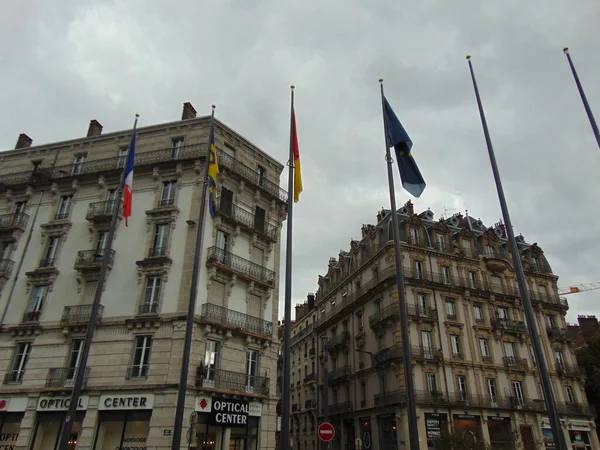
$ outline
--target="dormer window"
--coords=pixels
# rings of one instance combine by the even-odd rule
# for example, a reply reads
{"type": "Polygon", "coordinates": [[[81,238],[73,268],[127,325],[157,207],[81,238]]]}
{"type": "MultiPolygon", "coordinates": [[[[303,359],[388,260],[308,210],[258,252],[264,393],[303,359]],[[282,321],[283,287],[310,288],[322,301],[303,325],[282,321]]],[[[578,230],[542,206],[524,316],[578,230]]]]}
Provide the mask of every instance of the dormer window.
{"type": "Polygon", "coordinates": [[[540,267],[539,264],[539,260],[536,256],[532,257],[532,267],[534,271],[539,271],[540,267]]]}
{"type": "Polygon", "coordinates": [[[72,171],[72,175],[77,175],[81,173],[83,169],[83,167],[86,157],[86,155],[82,154],[83,155],[79,155],[75,156],[72,171]]]}
{"type": "Polygon", "coordinates": [[[412,228],[409,228],[410,238],[411,243],[414,244],[418,243],[419,237],[418,229],[410,227],[412,228]]]}
{"type": "Polygon", "coordinates": [[[439,234],[437,235],[437,239],[438,249],[440,250],[444,250],[445,248],[445,239],[443,235],[439,234]]]}
{"type": "Polygon", "coordinates": [[[493,246],[489,244],[485,246],[485,252],[486,256],[491,257],[493,257],[495,254],[495,250],[493,246]]]}

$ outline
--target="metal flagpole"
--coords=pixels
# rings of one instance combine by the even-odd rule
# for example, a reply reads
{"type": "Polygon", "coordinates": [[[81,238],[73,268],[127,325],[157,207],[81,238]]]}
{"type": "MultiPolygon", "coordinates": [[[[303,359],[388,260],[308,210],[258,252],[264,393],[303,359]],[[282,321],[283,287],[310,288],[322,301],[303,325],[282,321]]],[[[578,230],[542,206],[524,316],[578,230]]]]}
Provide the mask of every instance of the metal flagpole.
{"type": "Polygon", "coordinates": [[[290,421],[291,397],[290,390],[291,368],[291,306],[292,284],[292,228],[294,192],[294,128],[295,124],[294,117],[294,87],[292,84],[291,89],[290,143],[289,144],[289,156],[288,203],[286,257],[285,294],[284,306],[283,351],[283,383],[282,416],[280,439],[280,450],[284,450],[290,448],[290,421]]]}
{"type": "Polygon", "coordinates": [[[200,209],[197,227],[196,243],[193,262],[193,272],[190,289],[190,295],[188,305],[188,310],[186,320],[186,328],[182,360],[182,366],[178,388],[172,444],[171,446],[172,450],[180,450],[183,428],[187,383],[189,371],[191,347],[192,342],[195,310],[199,279],[200,267],[200,262],[202,251],[206,204],[206,197],[208,182],[208,172],[210,159],[211,145],[211,141],[214,131],[214,117],[216,105],[212,105],[212,109],[209,136],[208,140],[206,160],[200,204],[200,209]]]}
{"type": "MultiPolygon", "coordinates": [[[[117,200],[114,205],[107,240],[103,250],[102,259],[95,295],[90,313],[90,317],[82,347],[80,360],[76,369],[75,378],[69,406],[63,422],[62,432],[59,444],[59,450],[67,450],[69,441],[71,436],[72,427],[77,411],[88,358],[92,340],[98,316],[103,288],[107,275],[112,245],[119,215],[126,170],[125,164],[121,174],[117,196],[117,200]]],[[[132,143],[134,142],[139,114],[136,114],[132,134],[132,143]]]]}
{"type": "Polygon", "coordinates": [[[537,364],[546,405],[548,412],[553,437],[557,450],[568,450],[567,444],[561,428],[557,407],[539,334],[534,311],[531,302],[518,248],[514,234],[512,225],[492,144],[472,64],[470,55],[466,55],[468,62],[482,124],[491,165],[507,234],[509,246],[512,256],[512,260],[517,279],[520,295],[523,302],[526,320],[533,346],[535,360],[537,364]]]}
{"type": "Polygon", "coordinates": [[[585,109],[596,139],[597,143],[600,149],[600,133],[594,117],[584,92],[577,73],[571,58],[568,47],[564,47],[563,51],[567,57],[573,75],[580,95],[585,109]]]}
{"type": "Polygon", "coordinates": [[[419,450],[420,446],[419,440],[413,374],[411,356],[411,348],[409,338],[409,328],[403,276],[401,246],[399,239],[399,229],[392,167],[393,161],[390,152],[388,136],[388,126],[386,118],[383,83],[383,79],[379,79],[380,84],[386,153],[385,160],[386,158],[387,166],[392,222],[392,231],[394,243],[395,256],[396,284],[398,293],[399,309],[405,379],[408,413],[408,432],[409,443],[408,447],[412,450],[419,450]]]}

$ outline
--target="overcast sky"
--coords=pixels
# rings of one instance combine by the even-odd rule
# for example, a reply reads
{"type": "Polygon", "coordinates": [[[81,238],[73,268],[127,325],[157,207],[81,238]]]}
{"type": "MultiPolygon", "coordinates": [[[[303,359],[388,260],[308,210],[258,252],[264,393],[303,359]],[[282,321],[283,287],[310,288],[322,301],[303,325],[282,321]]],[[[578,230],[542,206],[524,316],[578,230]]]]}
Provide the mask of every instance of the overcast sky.
{"type": "MultiPolygon", "coordinates": [[[[417,212],[431,207],[438,218],[446,206],[450,213],[465,211],[491,225],[501,217],[465,56],[471,53],[515,229],[543,248],[562,286],[600,281],[600,155],[562,50],[568,44],[590,103],[600,121],[600,88],[597,82],[600,69],[600,4],[595,0],[563,1],[399,0],[260,1],[54,0],[0,1],[0,149],[12,149],[19,133],[26,132],[36,145],[85,135],[90,118],[100,120],[106,132],[130,128],[134,113],[141,113],[140,126],[180,119],[182,102],[191,101],[200,114],[210,114],[210,104],[217,104],[216,117],[283,162],[287,157],[289,125],[289,84],[296,84],[296,103],[304,192],[294,210],[294,304],[316,289],[317,275],[325,273],[329,257],[349,248],[350,238],[360,239],[360,225],[375,222],[378,208],[389,208],[378,79],[384,77],[386,95],[414,142],[413,153],[429,186],[415,203],[417,212]]],[[[600,314],[600,291],[570,295],[569,321],[575,321],[577,314],[600,314]]],[[[401,206],[410,196],[400,189],[396,167],[397,203],[401,206]]],[[[287,187],[287,174],[280,185],[287,187]]]]}

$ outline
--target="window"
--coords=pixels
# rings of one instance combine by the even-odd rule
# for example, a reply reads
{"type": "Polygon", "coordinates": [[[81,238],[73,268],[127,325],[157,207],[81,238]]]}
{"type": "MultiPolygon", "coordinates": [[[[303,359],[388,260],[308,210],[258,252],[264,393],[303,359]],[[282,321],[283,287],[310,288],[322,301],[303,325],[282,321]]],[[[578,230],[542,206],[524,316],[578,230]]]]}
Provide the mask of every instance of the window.
{"type": "Polygon", "coordinates": [[[417,293],[417,303],[419,316],[426,317],[428,308],[427,302],[427,298],[426,294],[421,293],[417,293]]]}
{"type": "Polygon", "coordinates": [[[565,364],[564,357],[562,351],[558,349],[556,349],[555,352],[556,361],[558,366],[562,368],[565,364]]]}
{"type": "Polygon", "coordinates": [[[83,339],[76,339],[78,340],[73,340],[69,357],[67,364],[67,375],[65,381],[65,385],[72,386],[73,381],[76,375],[77,369],[80,363],[83,346],[83,339]]]}
{"type": "Polygon", "coordinates": [[[365,381],[361,381],[360,385],[361,399],[361,405],[362,407],[366,407],[366,403],[367,391],[366,383],[365,381]]]}
{"type": "Polygon", "coordinates": [[[455,319],[457,318],[456,311],[455,301],[452,299],[447,298],[445,302],[446,310],[446,314],[448,319],[455,319]]]}
{"type": "Polygon", "coordinates": [[[443,235],[438,234],[437,237],[437,245],[439,250],[445,250],[445,239],[443,235]]]}
{"type": "Polygon", "coordinates": [[[556,328],[556,320],[554,315],[547,315],[547,319],[548,327],[551,328],[556,328]]]}
{"type": "Polygon", "coordinates": [[[27,206],[27,202],[25,201],[19,201],[15,203],[14,214],[17,215],[25,213],[26,208],[27,206]]]}
{"type": "Polygon", "coordinates": [[[506,356],[507,364],[511,365],[515,365],[516,364],[516,360],[515,347],[513,342],[504,342],[504,348],[506,356]]]}
{"type": "Polygon", "coordinates": [[[496,312],[497,316],[498,319],[503,322],[507,322],[509,318],[508,315],[508,311],[506,308],[502,307],[498,307],[496,312]]]}
{"type": "Polygon", "coordinates": [[[32,291],[31,297],[28,305],[25,320],[30,321],[38,321],[42,311],[47,293],[48,289],[48,286],[35,286],[32,291]]]}
{"type": "Polygon", "coordinates": [[[171,159],[178,159],[181,151],[184,146],[184,138],[177,138],[172,140],[171,151],[171,159]]]}
{"type": "Polygon", "coordinates": [[[175,204],[175,199],[177,187],[177,180],[170,180],[172,181],[167,181],[163,183],[161,198],[159,202],[158,206],[171,206],[175,204]]]}
{"type": "Polygon", "coordinates": [[[107,196],[105,206],[105,213],[112,213],[115,206],[117,202],[117,190],[115,189],[109,189],[107,193],[107,196]]]}
{"type": "Polygon", "coordinates": [[[418,229],[411,227],[409,229],[410,243],[415,244],[417,244],[419,241],[419,234],[418,229]]]}
{"type": "Polygon", "coordinates": [[[96,262],[101,262],[104,251],[105,250],[107,246],[108,236],[108,231],[99,231],[98,233],[96,247],[95,258],[98,258],[96,262]]]}
{"type": "Polygon", "coordinates": [[[493,403],[497,401],[497,395],[496,380],[492,378],[488,378],[487,381],[488,393],[493,403]]]}
{"type": "Polygon", "coordinates": [[[57,254],[60,241],[60,237],[50,237],[48,243],[44,257],[40,262],[40,267],[50,267],[54,266],[56,259],[57,254]]]}
{"type": "Polygon", "coordinates": [[[540,394],[540,398],[541,400],[545,400],[544,392],[542,386],[542,384],[540,383],[538,383],[538,386],[540,394]]]}
{"type": "Polygon", "coordinates": [[[169,236],[170,226],[169,224],[156,224],[155,231],[152,248],[151,249],[150,256],[166,256],[169,236]]]}
{"type": "Polygon", "coordinates": [[[385,374],[381,374],[380,377],[379,382],[380,380],[380,392],[383,394],[385,394],[387,389],[386,390],[387,386],[385,374]]]}
{"type": "Polygon", "coordinates": [[[468,274],[469,283],[469,287],[472,289],[476,289],[478,285],[477,280],[477,273],[474,271],[469,271],[468,274]]]}
{"type": "Polygon", "coordinates": [[[254,222],[253,225],[254,229],[260,232],[264,233],[266,228],[266,210],[258,206],[255,206],[254,218],[254,222]]]}
{"type": "Polygon", "coordinates": [[[479,341],[480,345],[480,349],[483,363],[484,362],[491,362],[491,356],[490,354],[488,341],[485,339],[480,339],[479,341]]]}
{"type": "Polygon", "coordinates": [[[124,168],[127,160],[128,152],[128,148],[120,148],[119,153],[117,161],[117,168],[124,168]]]}
{"type": "Polygon", "coordinates": [[[428,390],[430,393],[437,392],[437,374],[432,372],[428,372],[426,376],[427,380],[427,384],[428,390]]]}
{"type": "Polygon", "coordinates": [[[255,378],[258,374],[258,350],[248,350],[246,353],[246,375],[248,376],[248,380],[247,385],[254,387],[255,382],[255,378]]]}
{"type": "Polygon", "coordinates": [[[522,406],[524,402],[524,396],[522,384],[520,381],[512,381],[513,394],[515,398],[517,405],[518,406],[522,406]]]}
{"type": "Polygon", "coordinates": [[[480,324],[485,322],[484,321],[483,313],[483,309],[482,305],[477,303],[473,305],[473,313],[474,311],[475,322],[480,324]]]}
{"type": "Polygon", "coordinates": [[[486,245],[485,250],[485,252],[486,256],[490,257],[494,257],[495,251],[494,252],[494,247],[491,245],[486,245]]]}
{"type": "Polygon", "coordinates": [[[457,384],[458,390],[460,397],[461,400],[466,400],[467,396],[467,391],[466,376],[462,375],[458,375],[457,378],[457,384]]]}
{"type": "Polygon", "coordinates": [[[458,335],[450,335],[451,345],[453,356],[453,358],[458,359],[463,359],[464,355],[463,357],[461,349],[460,336],[458,335]]]}
{"type": "Polygon", "coordinates": [[[364,328],[364,319],[362,311],[358,313],[357,314],[357,319],[359,331],[362,331],[364,328]]]}
{"type": "Polygon", "coordinates": [[[8,242],[2,242],[1,245],[0,255],[0,259],[5,260],[11,259],[10,258],[12,250],[12,243],[8,242]]]}
{"type": "Polygon", "coordinates": [[[442,280],[444,284],[450,284],[451,275],[450,274],[450,267],[446,266],[443,266],[441,267],[442,271],[442,280]]]}
{"type": "Polygon", "coordinates": [[[535,354],[534,351],[533,346],[530,345],[530,352],[532,360],[532,362],[535,369],[537,367],[537,363],[535,358],[535,354]]]}
{"type": "Polygon", "coordinates": [[[204,383],[205,387],[207,385],[206,381],[207,381],[214,386],[214,382],[218,368],[219,359],[220,351],[220,343],[217,341],[207,340],[205,348],[204,363],[204,380],[206,380],[204,383]]]}
{"type": "Polygon", "coordinates": [[[570,386],[566,386],[565,389],[566,399],[567,403],[572,404],[576,403],[575,400],[574,393],[571,387],[570,386]]]}
{"type": "Polygon", "coordinates": [[[263,166],[258,166],[257,171],[257,177],[259,186],[264,187],[266,183],[266,170],[263,166]]]}
{"type": "Polygon", "coordinates": [[[143,302],[140,308],[140,314],[154,314],[158,312],[158,308],[162,281],[160,276],[150,276],[146,278],[146,283],[144,295],[143,302]]]}
{"type": "Polygon", "coordinates": [[[421,261],[415,261],[415,278],[418,279],[423,279],[424,270],[423,269],[423,262],[421,261]]]}
{"type": "Polygon", "coordinates": [[[72,171],[72,175],[77,175],[81,173],[83,169],[85,160],[86,159],[86,155],[76,155],[74,161],[72,171]]]}
{"type": "Polygon", "coordinates": [[[72,194],[67,196],[62,196],[60,202],[55,218],[57,220],[63,220],[68,218],[70,214],[73,202],[73,198],[72,194]]]}
{"type": "Polygon", "coordinates": [[[228,234],[218,229],[217,233],[216,246],[223,251],[224,254],[228,252],[229,248],[228,243],[229,245],[229,238],[228,234]]]}
{"type": "Polygon", "coordinates": [[[132,368],[130,370],[130,378],[143,378],[147,377],[148,373],[150,356],[150,352],[152,344],[152,336],[137,336],[135,343],[135,348],[132,368]]]}
{"type": "Polygon", "coordinates": [[[533,258],[532,256],[532,269],[537,272],[539,272],[539,262],[538,258],[534,256],[533,258]]]}
{"type": "Polygon", "coordinates": [[[423,357],[426,359],[433,359],[433,345],[432,336],[431,332],[427,331],[421,331],[421,336],[423,351],[423,357]]]}
{"type": "Polygon", "coordinates": [[[14,357],[11,370],[7,372],[5,381],[9,383],[21,383],[23,378],[28,360],[31,350],[31,342],[22,342],[17,344],[17,348],[14,357]]]}

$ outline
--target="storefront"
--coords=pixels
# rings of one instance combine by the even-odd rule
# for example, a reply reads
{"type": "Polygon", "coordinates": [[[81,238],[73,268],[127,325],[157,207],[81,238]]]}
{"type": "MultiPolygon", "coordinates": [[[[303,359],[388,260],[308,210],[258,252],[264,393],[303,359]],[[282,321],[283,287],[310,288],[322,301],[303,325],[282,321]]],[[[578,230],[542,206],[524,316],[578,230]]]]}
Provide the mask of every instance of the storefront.
{"type": "MultiPolygon", "coordinates": [[[[60,396],[39,396],[37,405],[36,423],[34,429],[31,450],[55,450],[58,445],[66,414],[70,404],[70,397],[60,396]]],[[[77,407],[77,412],[73,422],[71,434],[69,441],[69,450],[73,450],[77,444],[78,436],[80,435],[83,421],[90,398],[86,395],[82,395],[79,399],[77,407]]]]}
{"type": "Polygon", "coordinates": [[[27,404],[27,397],[0,397],[0,450],[14,450],[20,431],[21,424],[27,404]]]}
{"type": "Polygon", "coordinates": [[[487,421],[487,425],[492,448],[509,449],[514,448],[514,439],[511,427],[511,422],[510,417],[494,416],[488,416],[487,421]]]}
{"type": "Polygon", "coordinates": [[[195,403],[195,411],[199,413],[195,422],[190,424],[190,431],[187,435],[190,448],[202,450],[257,450],[260,421],[262,413],[262,403],[254,401],[250,402],[244,400],[205,396],[197,396],[195,403]]]}
{"type": "Polygon", "coordinates": [[[567,422],[568,433],[570,442],[573,447],[573,449],[590,450],[593,448],[590,433],[592,430],[591,426],[591,422],[583,421],[578,421],[572,420],[567,422]]]}
{"type": "MultiPolygon", "coordinates": [[[[548,418],[542,418],[541,423],[542,438],[545,449],[555,449],[556,447],[554,441],[554,439],[549,420],[548,418]]],[[[565,420],[560,418],[561,426],[565,425],[565,420]]]]}
{"type": "Polygon", "coordinates": [[[448,431],[448,415],[444,413],[424,413],[425,426],[426,430],[426,434],[428,449],[434,449],[435,441],[443,436],[447,435],[448,431]]]}
{"type": "Polygon", "coordinates": [[[378,427],[380,448],[382,450],[398,450],[397,433],[396,418],[395,414],[386,414],[377,416],[378,427]]]}
{"type": "Polygon", "coordinates": [[[94,450],[112,450],[126,447],[130,450],[146,450],[154,401],[154,394],[125,394],[121,393],[105,394],[100,397],[98,405],[98,423],[93,446],[94,450]]]}
{"type": "Polygon", "coordinates": [[[369,417],[359,418],[360,422],[360,434],[362,449],[367,450],[371,450],[373,442],[372,441],[371,418],[369,417]]]}
{"type": "Polygon", "coordinates": [[[477,416],[469,414],[454,414],[453,417],[453,422],[455,433],[462,436],[466,438],[471,438],[478,441],[482,439],[482,434],[480,424],[480,416],[477,416]]]}

